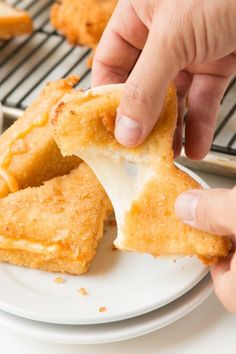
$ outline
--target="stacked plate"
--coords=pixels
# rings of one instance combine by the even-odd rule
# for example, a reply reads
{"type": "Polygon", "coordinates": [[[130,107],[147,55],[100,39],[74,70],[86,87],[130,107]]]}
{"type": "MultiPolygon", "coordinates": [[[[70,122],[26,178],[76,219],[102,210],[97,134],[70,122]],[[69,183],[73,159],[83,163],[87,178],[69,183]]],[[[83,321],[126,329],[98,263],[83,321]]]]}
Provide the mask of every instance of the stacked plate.
{"type": "MultiPolygon", "coordinates": [[[[80,276],[73,276],[48,273],[14,266],[6,264],[0,264],[1,291],[0,296],[0,324],[31,337],[59,343],[86,344],[111,342],[128,339],[148,333],[163,327],[185,315],[201,303],[212,292],[212,286],[208,269],[197,260],[189,257],[174,259],[156,259],[148,255],[142,255],[117,251],[112,250],[112,244],[116,234],[116,228],[109,224],[90,270],[87,274],[80,276]]],[[[195,179],[204,184],[197,176],[189,172],[195,179]]]]}

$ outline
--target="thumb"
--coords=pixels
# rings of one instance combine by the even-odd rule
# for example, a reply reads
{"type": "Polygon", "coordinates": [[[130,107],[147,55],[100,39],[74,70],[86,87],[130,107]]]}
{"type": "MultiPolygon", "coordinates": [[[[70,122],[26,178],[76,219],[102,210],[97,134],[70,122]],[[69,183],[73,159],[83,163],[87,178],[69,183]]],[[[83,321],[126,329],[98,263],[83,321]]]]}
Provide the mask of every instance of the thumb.
{"type": "Polygon", "coordinates": [[[149,134],[157,121],[161,111],[168,84],[176,75],[179,70],[178,62],[173,54],[173,50],[171,46],[164,36],[160,35],[161,31],[153,23],[153,27],[150,31],[143,50],[140,55],[130,75],[125,84],[116,122],[115,135],[119,143],[128,147],[135,146],[143,142],[149,134]]]}
{"type": "Polygon", "coordinates": [[[177,199],[175,205],[175,211],[177,216],[182,219],[184,223],[196,228],[213,233],[221,235],[236,235],[236,187],[231,190],[227,189],[194,190],[192,190],[182,193],[177,199]]]}

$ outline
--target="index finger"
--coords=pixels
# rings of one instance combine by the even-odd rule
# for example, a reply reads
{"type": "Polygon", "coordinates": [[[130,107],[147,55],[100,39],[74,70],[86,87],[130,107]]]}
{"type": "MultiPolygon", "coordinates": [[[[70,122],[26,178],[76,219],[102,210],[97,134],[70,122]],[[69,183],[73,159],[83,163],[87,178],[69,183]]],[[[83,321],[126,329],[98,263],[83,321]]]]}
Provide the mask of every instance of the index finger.
{"type": "Polygon", "coordinates": [[[119,1],[117,6],[102,36],[97,48],[92,67],[92,86],[102,85],[104,84],[125,82],[137,59],[146,41],[148,33],[148,29],[138,17],[130,1],[119,1]]]}

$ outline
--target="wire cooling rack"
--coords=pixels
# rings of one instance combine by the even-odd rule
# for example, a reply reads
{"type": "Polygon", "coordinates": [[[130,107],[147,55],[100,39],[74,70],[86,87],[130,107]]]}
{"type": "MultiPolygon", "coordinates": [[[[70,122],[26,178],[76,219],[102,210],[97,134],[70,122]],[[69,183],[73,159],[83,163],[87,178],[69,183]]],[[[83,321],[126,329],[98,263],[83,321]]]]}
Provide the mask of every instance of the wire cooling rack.
{"type": "MultiPolygon", "coordinates": [[[[1,98],[5,120],[5,126],[9,125],[15,119],[20,116],[22,112],[38,94],[46,82],[64,77],[73,74],[78,74],[81,78],[79,85],[82,89],[87,89],[90,84],[90,71],[87,66],[87,61],[90,54],[90,49],[83,47],[73,47],[67,43],[65,39],[52,28],[49,19],[50,8],[53,2],[52,0],[6,0],[7,3],[14,5],[21,9],[25,9],[31,13],[34,24],[34,31],[32,35],[15,38],[4,42],[0,42],[0,68],[1,98]]],[[[217,127],[212,146],[211,151],[203,161],[197,163],[187,160],[183,154],[180,161],[192,167],[213,171],[223,174],[236,176],[236,78],[233,79],[223,99],[217,127]]]]}

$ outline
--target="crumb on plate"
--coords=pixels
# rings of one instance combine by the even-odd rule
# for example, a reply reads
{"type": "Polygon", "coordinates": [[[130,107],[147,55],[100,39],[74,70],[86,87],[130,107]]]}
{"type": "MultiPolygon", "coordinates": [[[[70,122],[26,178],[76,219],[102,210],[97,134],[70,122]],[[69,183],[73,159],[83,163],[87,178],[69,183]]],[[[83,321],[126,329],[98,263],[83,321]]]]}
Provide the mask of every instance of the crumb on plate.
{"type": "Polygon", "coordinates": [[[78,291],[81,295],[85,296],[88,295],[88,291],[85,289],[86,288],[80,287],[78,291]]]}
{"type": "Polygon", "coordinates": [[[65,279],[62,277],[56,277],[54,280],[55,283],[60,284],[65,282],[65,279]]]}
{"type": "Polygon", "coordinates": [[[107,308],[105,307],[100,307],[99,310],[99,312],[106,312],[107,308]]]}

